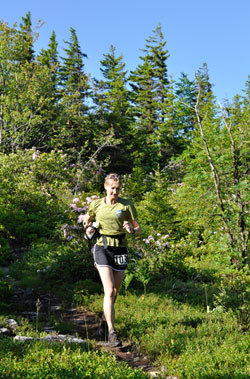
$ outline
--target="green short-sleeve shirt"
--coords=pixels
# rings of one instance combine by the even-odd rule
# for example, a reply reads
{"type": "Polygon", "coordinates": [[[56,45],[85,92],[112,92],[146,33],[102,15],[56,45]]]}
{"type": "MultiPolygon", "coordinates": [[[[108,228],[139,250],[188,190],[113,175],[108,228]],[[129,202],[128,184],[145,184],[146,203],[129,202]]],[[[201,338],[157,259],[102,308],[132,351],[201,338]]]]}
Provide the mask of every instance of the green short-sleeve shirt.
{"type": "MultiPolygon", "coordinates": [[[[123,226],[124,221],[128,221],[131,223],[132,221],[137,219],[137,213],[135,208],[133,204],[130,200],[117,197],[117,203],[110,205],[106,204],[105,198],[99,199],[92,201],[89,207],[88,211],[88,215],[95,219],[95,220],[99,222],[99,230],[100,234],[108,236],[118,236],[125,233],[123,226]]],[[[119,241],[117,238],[107,237],[107,244],[110,246],[127,246],[126,237],[119,241]]],[[[102,236],[97,241],[97,245],[103,245],[102,236]]]]}

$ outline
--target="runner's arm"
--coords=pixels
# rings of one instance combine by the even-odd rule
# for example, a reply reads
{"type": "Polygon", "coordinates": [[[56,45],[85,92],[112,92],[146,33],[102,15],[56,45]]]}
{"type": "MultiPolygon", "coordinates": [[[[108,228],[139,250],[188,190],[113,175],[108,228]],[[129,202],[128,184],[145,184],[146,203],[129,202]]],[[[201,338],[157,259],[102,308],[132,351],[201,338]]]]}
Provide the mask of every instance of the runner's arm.
{"type": "Polygon", "coordinates": [[[133,220],[132,223],[134,234],[141,234],[141,228],[139,223],[135,220],[133,220]]]}
{"type": "Polygon", "coordinates": [[[127,232],[133,234],[139,234],[141,233],[141,229],[139,224],[136,220],[132,220],[132,227],[128,220],[123,223],[123,228],[126,229],[127,232]]]}

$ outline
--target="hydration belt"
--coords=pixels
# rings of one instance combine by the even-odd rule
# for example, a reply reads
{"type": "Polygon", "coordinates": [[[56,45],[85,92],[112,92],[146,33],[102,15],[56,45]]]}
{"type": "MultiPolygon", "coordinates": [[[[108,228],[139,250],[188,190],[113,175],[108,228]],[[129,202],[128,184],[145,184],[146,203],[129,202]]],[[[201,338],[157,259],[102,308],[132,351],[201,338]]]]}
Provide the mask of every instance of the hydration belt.
{"type": "Polygon", "coordinates": [[[125,238],[125,234],[115,235],[103,235],[101,234],[102,239],[104,247],[104,249],[107,249],[107,238],[105,237],[109,237],[113,238],[118,239],[120,243],[121,243],[124,238],[125,238]]]}

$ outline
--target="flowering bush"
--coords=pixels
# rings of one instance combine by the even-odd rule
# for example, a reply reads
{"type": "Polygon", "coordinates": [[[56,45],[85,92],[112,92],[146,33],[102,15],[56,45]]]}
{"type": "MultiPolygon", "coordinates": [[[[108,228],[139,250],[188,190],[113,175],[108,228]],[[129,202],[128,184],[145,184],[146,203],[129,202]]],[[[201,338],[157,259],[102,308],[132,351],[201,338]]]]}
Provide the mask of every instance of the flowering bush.
{"type": "Polygon", "coordinates": [[[73,198],[72,202],[69,205],[69,207],[66,211],[68,214],[69,223],[62,225],[61,229],[63,233],[63,237],[67,240],[70,241],[74,239],[79,239],[83,241],[84,232],[82,223],[83,221],[84,214],[86,214],[88,210],[90,204],[94,199],[98,199],[100,197],[96,195],[88,196],[83,194],[80,196],[84,199],[82,200],[78,197],[73,198]]]}
{"type": "Polygon", "coordinates": [[[134,247],[130,249],[130,258],[128,270],[128,274],[131,282],[131,276],[143,284],[144,292],[146,292],[146,287],[150,281],[155,276],[165,277],[166,275],[173,274],[178,277],[178,275],[182,277],[186,275],[186,269],[184,265],[185,251],[185,242],[176,242],[174,238],[172,238],[170,234],[162,234],[155,231],[146,238],[136,240],[134,247]]]}

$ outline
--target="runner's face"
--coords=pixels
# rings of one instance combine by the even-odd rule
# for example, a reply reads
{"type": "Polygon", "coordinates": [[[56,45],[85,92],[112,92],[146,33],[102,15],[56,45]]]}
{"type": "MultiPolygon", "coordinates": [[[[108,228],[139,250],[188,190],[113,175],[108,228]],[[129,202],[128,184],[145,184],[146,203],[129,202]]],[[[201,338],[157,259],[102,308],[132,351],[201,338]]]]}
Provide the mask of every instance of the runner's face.
{"type": "Polygon", "coordinates": [[[107,195],[107,196],[109,199],[110,200],[116,201],[117,198],[119,193],[120,187],[119,182],[116,182],[112,180],[105,184],[105,188],[107,195]]]}

